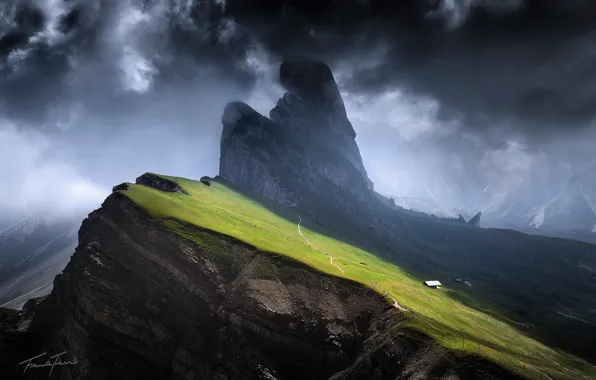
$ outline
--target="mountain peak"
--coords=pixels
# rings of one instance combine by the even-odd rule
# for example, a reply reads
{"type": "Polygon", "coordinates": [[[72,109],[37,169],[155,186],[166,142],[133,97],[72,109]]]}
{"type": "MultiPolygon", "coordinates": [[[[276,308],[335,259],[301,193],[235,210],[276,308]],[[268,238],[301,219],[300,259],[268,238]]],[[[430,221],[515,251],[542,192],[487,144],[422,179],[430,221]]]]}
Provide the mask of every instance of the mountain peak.
{"type": "Polygon", "coordinates": [[[328,65],[322,62],[314,61],[286,61],[281,64],[279,72],[280,83],[288,91],[278,102],[276,106],[270,113],[271,120],[283,124],[289,124],[294,128],[306,128],[312,131],[316,130],[317,134],[334,138],[344,138],[352,141],[357,135],[348,119],[344,104],[334,77],[328,65]]]}
{"type": "Polygon", "coordinates": [[[287,91],[294,94],[304,101],[321,101],[325,103],[331,103],[342,109],[345,114],[345,109],[338,88],[331,70],[328,65],[322,62],[312,61],[287,61],[280,64],[280,82],[287,91]]]}
{"type": "Polygon", "coordinates": [[[226,105],[222,118],[222,122],[224,126],[231,125],[235,125],[239,124],[239,121],[245,118],[253,117],[259,114],[244,102],[231,102],[226,105]]]}
{"type": "Polygon", "coordinates": [[[328,201],[348,205],[355,203],[342,195],[351,194],[361,201],[371,196],[372,183],[366,173],[355,138],[355,132],[347,117],[343,101],[330,68],[323,62],[295,61],[282,63],[279,70],[280,82],[288,90],[270,113],[270,118],[264,117],[244,103],[231,103],[226,106],[222,119],[223,129],[221,142],[220,175],[243,188],[283,204],[294,204],[301,195],[311,194],[313,199],[319,197],[323,187],[334,196],[328,201]]]}
{"type": "Polygon", "coordinates": [[[478,212],[475,216],[468,221],[468,224],[471,226],[476,227],[480,227],[480,223],[482,215],[482,212],[478,212]]]}

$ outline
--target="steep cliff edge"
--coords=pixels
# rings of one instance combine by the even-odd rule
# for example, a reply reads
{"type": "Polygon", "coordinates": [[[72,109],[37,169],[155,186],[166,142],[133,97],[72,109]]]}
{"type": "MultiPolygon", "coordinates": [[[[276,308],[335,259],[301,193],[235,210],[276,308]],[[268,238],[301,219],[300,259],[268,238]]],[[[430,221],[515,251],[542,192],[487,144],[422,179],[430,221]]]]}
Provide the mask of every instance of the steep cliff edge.
{"type": "Polygon", "coordinates": [[[266,252],[228,236],[183,223],[177,226],[196,238],[185,239],[159,222],[127,197],[126,190],[115,192],[82,223],[77,250],[63,273],[56,277],[54,289],[46,299],[26,305],[23,312],[0,311],[1,337],[2,378],[36,378],[49,372],[49,368],[29,368],[24,375],[21,362],[44,352],[48,355],[65,352],[64,360],[77,359],[77,364],[54,367],[51,378],[70,379],[296,379],[359,378],[370,374],[372,378],[436,378],[495,379],[516,378],[509,373],[481,359],[474,366],[462,365],[464,358],[440,347],[427,337],[406,328],[393,330],[404,319],[402,315],[374,291],[350,280],[327,275],[289,258],[266,252]],[[434,360],[425,360],[431,350],[434,360]]]}

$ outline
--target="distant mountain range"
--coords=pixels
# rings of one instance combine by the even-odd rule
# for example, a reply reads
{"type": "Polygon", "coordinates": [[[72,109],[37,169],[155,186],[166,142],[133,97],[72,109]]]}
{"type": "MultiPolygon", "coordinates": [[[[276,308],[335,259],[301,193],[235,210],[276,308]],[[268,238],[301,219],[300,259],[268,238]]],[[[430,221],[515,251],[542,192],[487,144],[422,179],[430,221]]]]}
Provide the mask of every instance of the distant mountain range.
{"type": "Polygon", "coordinates": [[[552,230],[562,229],[569,230],[586,230],[596,232],[596,166],[573,176],[564,190],[541,208],[530,225],[532,226],[552,230]]]}
{"type": "Polygon", "coordinates": [[[520,229],[526,232],[547,233],[558,236],[587,236],[596,230],[596,164],[574,173],[572,168],[543,152],[527,152],[532,157],[527,171],[513,174],[506,178],[491,178],[483,169],[487,154],[471,141],[455,135],[441,137],[434,141],[417,140],[407,141],[396,128],[386,124],[360,121],[355,124],[364,162],[377,191],[394,199],[396,204],[404,208],[444,217],[457,217],[461,214],[468,218],[482,210],[482,225],[488,227],[520,229]],[[453,151],[464,151],[471,157],[467,160],[461,160],[458,155],[449,154],[453,151]],[[436,151],[435,146],[449,147],[444,151],[436,151]]]}
{"type": "Polygon", "coordinates": [[[31,217],[19,221],[0,230],[0,306],[19,308],[29,299],[47,294],[51,291],[53,278],[63,270],[73,252],[77,242],[77,232],[80,222],[69,221],[48,221],[41,217],[31,217]]]}
{"type": "Polygon", "coordinates": [[[508,195],[498,207],[490,208],[485,212],[487,226],[505,228],[514,228],[529,233],[566,237],[590,242],[596,240],[596,236],[591,236],[596,230],[596,165],[588,169],[575,174],[561,191],[549,195],[539,194],[532,190],[538,186],[536,184],[520,187],[517,192],[508,195]],[[533,201],[525,200],[531,197],[534,197],[533,201]]]}
{"type": "Polygon", "coordinates": [[[406,197],[397,197],[394,198],[396,205],[408,210],[416,211],[437,216],[443,218],[458,218],[462,211],[457,209],[442,206],[432,199],[428,198],[406,197]]]}

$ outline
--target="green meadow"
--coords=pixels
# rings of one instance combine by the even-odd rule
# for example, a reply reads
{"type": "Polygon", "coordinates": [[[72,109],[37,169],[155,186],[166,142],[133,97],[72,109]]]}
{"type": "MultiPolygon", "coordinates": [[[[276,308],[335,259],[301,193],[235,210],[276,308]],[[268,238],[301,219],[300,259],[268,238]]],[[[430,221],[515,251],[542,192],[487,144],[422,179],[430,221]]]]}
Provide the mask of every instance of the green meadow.
{"type": "MultiPolygon", "coordinates": [[[[334,265],[330,263],[329,258],[311,247],[297,232],[298,215],[291,209],[285,209],[264,199],[256,201],[256,196],[245,196],[224,180],[212,180],[210,187],[200,182],[181,178],[161,176],[178,184],[187,191],[189,195],[164,192],[140,185],[129,184],[129,189],[121,192],[169,229],[206,246],[209,239],[200,234],[192,235],[179,221],[233,237],[264,251],[285,256],[303,263],[322,272],[356,281],[374,289],[370,282],[375,282],[403,306],[412,312],[403,324],[421,331],[431,336],[440,344],[452,349],[480,355],[509,368],[530,379],[552,379],[571,380],[596,378],[596,367],[578,358],[553,349],[525,335],[501,317],[501,310],[487,307],[472,309],[446,293],[458,291],[447,287],[437,290],[423,286],[423,280],[376,256],[356,247],[311,230],[304,226],[313,224],[306,216],[300,215],[303,221],[302,232],[314,245],[334,258],[334,265]],[[491,310],[484,313],[478,309],[491,310]]],[[[467,304],[480,302],[463,293],[458,296],[468,298],[467,304]]]]}

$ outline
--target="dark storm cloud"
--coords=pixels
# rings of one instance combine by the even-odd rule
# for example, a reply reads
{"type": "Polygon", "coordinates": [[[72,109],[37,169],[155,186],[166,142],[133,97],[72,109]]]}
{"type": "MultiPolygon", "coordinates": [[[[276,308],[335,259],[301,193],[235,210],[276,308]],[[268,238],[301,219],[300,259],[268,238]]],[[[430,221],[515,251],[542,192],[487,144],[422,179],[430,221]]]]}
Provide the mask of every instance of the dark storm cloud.
{"type": "Polygon", "coordinates": [[[221,113],[227,101],[250,97],[255,81],[262,81],[265,60],[252,38],[238,30],[232,20],[223,16],[223,4],[216,2],[109,0],[13,0],[0,3],[0,170],[3,179],[0,183],[0,213],[23,215],[42,210],[60,216],[96,207],[116,183],[133,180],[145,170],[187,176],[214,175],[217,168],[221,113]]]}
{"type": "MultiPolygon", "coordinates": [[[[282,59],[316,59],[328,61],[340,82],[351,117],[358,112],[353,106],[363,99],[370,119],[387,114],[381,121],[391,125],[424,123],[410,130],[423,141],[418,150],[435,153],[437,164],[430,166],[427,177],[450,176],[448,154],[464,174],[458,185],[466,188],[465,177],[474,176],[472,193],[484,186],[483,172],[500,181],[499,167],[505,161],[518,168],[535,154],[529,147],[535,142],[571,162],[584,162],[594,137],[584,131],[596,112],[593,46],[596,4],[590,1],[520,0],[295,0],[11,0],[0,2],[0,158],[4,181],[0,186],[0,210],[21,204],[23,209],[45,207],[52,209],[69,207],[69,199],[80,199],[85,209],[115,183],[134,178],[144,171],[166,172],[174,175],[197,176],[216,173],[221,113],[227,101],[244,100],[259,108],[251,96],[256,85],[265,90],[264,111],[275,101],[280,91],[266,75],[276,76],[275,67],[282,59]],[[496,157],[477,167],[473,166],[487,151],[496,157]],[[565,143],[555,143],[546,131],[555,131],[559,142],[565,134],[565,143]],[[584,133],[581,148],[571,131],[584,133]],[[523,149],[507,141],[524,140],[523,149]],[[34,194],[20,189],[41,188],[34,194]],[[395,103],[407,97],[406,106],[395,103]],[[6,205],[1,199],[18,199],[6,205]],[[378,108],[370,104],[385,99],[378,108]]],[[[510,182],[535,168],[523,165],[510,182]]],[[[413,189],[427,186],[421,181],[413,189]]]]}
{"type": "MultiPolygon", "coordinates": [[[[85,102],[93,107],[112,107],[137,101],[134,93],[122,91],[122,81],[126,79],[126,64],[139,82],[147,81],[156,88],[184,83],[197,75],[197,68],[213,71],[212,76],[222,76],[243,88],[250,88],[255,78],[252,68],[246,64],[247,55],[254,48],[251,37],[238,32],[232,22],[223,16],[223,4],[218,2],[107,0],[74,1],[46,0],[29,1],[12,0],[0,6],[0,97],[5,110],[11,117],[38,122],[48,117],[48,113],[59,104],[73,102],[85,97],[85,102]],[[93,98],[88,97],[90,92],[104,95],[93,98]],[[108,98],[111,104],[105,104],[108,98]]],[[[137,93],[146,91],[132,87],[137,93]]]]}
{"type": "Polygon", "coordinates": [[[348,66],[351,74],[344,84],[348,91],[374,94],[397,87],[437,99],[441,106],[440,115],[444,119],[463,118],[468,125],[477,129],[498,123],[508,124],[525,133],[530,132],[585,127],[596,116],[596,58],[594,54],[596,38],[596,3],[588,1],[505,1],[501,0],[390,1],[304,2],[286,2],[284,6],[271,6],[269,2],[260,2],[261,10],[270,5],[266,11],[256,11],[253,2],[228,1],[228,11],[246,24],[251,25],[270,51],[278,57],[305,57],[322,58],[336,65],[348,66]],[[376,60],[367,59],[374,50],[376,60]]]}
{"type": "Polygon", "coordinates": [[[235,0],[173,1],[45,1],[60,6],[51,19],[39,4],[44,2],[29,0],[3,5],[4,25],[11,25],[0,39],[0,51],[3,55],[3,97],[7,110],[22,113],[34,103],[36,112],[27,112],[30,118],[46,111],[55,93],[74,99],[89,90],[114,92],[121,73],[110,44],[121,17],[132,8],[152,19],[143,30],[120,36],[135,46],[136,53],[147,59],[155,86],[185,80],[198,66],[207,67],[248,88],[254,81],[254,74],[246,64],[247,55],[257,42],[275,59],[304,58],[323,59],[335,66],[344,66],[351,76],[342,84],[347,91],[375,94],[397,87],[437,99],[441,106],[440,115],[444,118],[464,118],[472,127],[498,123],[515,124],[517,129],[535,127],[543,130],[562,127],[584,127],[596,115],[596,80],[594,48],[596,19],[596,3],[584,0],[569,1],[545,0],[426,0],[392,1],[388,0],[308,1],[235,0]],[[72,86],[73,65],[93,67],[94,79],[85,78],[84,85],[72,86]],[[44,29],[51,30],[53,38],[38,38],[44,29]],[[39,90],[29,91],[31,83],[39,90]],[[373,53],[375,58],[362,61],[373,53]]]}

